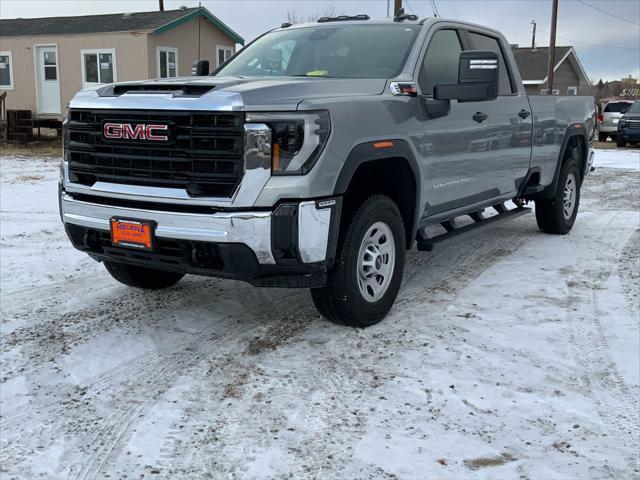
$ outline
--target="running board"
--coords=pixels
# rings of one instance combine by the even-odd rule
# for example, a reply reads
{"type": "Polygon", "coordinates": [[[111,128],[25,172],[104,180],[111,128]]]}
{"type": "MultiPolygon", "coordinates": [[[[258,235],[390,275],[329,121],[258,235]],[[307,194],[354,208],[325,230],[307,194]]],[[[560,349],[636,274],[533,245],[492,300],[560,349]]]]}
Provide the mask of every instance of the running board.
{"type": "Polygon", "coordinates": [[[492,207],[498,214],[487,218],[481,212],[474,212],[467,215],[475,222],[458,228],[454,219],[448,220],[440,223],[445,228],[446,232],[428,239],[420,229],[417,236],[417,247],[419,251],[431,251],[436,244],[486,225],[500,221],[512,219],[531,212],[531,208],[520,207],[509,210],[502,204],[497,204],[492,207]]]}

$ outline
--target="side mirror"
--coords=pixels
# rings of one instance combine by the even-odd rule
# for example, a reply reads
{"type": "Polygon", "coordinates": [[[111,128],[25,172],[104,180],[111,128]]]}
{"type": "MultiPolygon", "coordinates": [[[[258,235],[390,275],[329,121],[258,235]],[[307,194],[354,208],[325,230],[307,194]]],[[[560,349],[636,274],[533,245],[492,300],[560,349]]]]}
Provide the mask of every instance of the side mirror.
{"type": "Polygon", "coordinates": [[[195,62],[192,67],[192,75],[197,76],[205,76],[209,75],[209,61],[205,60],[200,60],[196,62],[195,62]]]}
{"type": "Polygon", "coordinates": [[[457,100],[461,102],[494,100],[498,97],[499,70],[498,55],[492,51],[469,50],[461,53],[459,59],[458,84],[442,84],[434,86],[434,99],[439,100],[457,100]]]}

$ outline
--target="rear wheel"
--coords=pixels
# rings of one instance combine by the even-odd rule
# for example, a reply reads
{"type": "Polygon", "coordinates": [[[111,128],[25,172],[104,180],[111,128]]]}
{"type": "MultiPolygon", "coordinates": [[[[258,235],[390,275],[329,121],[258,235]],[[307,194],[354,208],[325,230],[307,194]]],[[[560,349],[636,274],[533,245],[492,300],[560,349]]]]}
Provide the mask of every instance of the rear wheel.
{"type": "Polygon", "coordinates": [[[626,146],[626,142],[624,140],[618,139],[616,142],[616,144],[618,148],[622,148],[626,146]]]}
{"type": "Polygon", "coordinates": [[[346,233],[338,249],[335,267],[328,273],[327,286],[310,290],[316,309],[325,317],[336,324],[357,327],[366,327],[381,321],[391,308],[397,296],[403,274],[405,250],[404,246],[405,238],[404,224],[398,206],[389,198],[382,195],[375,195],[365,200],[346,227],[346,233]]]}
{"type": "Polygon", "coordinates": [[[104,261],[104,265],[109,273],[114,279],[123,284],[132,287],[155,290],[166,288],[173,285],[183,278],[184,274],[177,273],[158,270],[108,261],[104,261]]]}
{"type": "Polygon", "coordinates": [[[599,133],[598,136],[598,141],[601,142],[606,142],[607,138],[607,134],[605,133],[599,133]]]}
{"type": "Polygon", "coordinates": [[[546,233],[563,235],[568,233],[572,228],[575,222],[579,206],[581,181],[580,171],[576,163],[573,159],[568,159],[562,167],[555,194],[551,199],[540,199],[535,201],[535,211],[537,223],[540,230],[546,233]]]}

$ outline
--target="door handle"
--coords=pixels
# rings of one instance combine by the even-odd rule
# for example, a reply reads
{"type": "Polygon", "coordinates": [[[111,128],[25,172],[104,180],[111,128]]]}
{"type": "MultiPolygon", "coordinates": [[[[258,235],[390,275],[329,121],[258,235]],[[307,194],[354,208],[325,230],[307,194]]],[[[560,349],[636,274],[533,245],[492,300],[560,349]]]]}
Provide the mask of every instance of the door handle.
{"type": "Polygon", "coordinates": [[[519,117],[523,119],[525,119],[529,117],[531,113],[531,112],[528,111],[524,109],[522,109],[518,114],[519,117]]]}
{"type": "Polygon", "coordinates": [[[484,121],[488,118],[488,115],[484,113],[480,112],[476,112],[473,116],[473,120],[479,123],[483,122],[484,121]]]}

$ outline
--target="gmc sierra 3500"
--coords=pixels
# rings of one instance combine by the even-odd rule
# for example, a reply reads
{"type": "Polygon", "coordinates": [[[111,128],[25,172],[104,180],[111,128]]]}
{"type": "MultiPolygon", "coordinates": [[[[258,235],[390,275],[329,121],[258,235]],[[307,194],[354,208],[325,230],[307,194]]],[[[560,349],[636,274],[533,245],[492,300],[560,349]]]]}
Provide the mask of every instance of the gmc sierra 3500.
{"type": "Polygon", "coordinates": [[[81,91],[72,99],[65,125],[64,157],[61,168],[60,209],[66,231],[73,245],[104,264],[114,279],[134,287],[156,289],[172,286],[187,273],[244,280],[257,286],[308,287],[321,315],[343,325],[365,327],[380,321],[392,307],[401,283],[406,249],[430,250],[436,242],[485,224],[530,212],[526,202],[534,200],[537,225],[546,233],[565,234],[571,230],[577,215],[581,184],[591,165],[594,128],[593,98],[526,95],[508,43],[499,32],[469,23],[404,15],[379,22],[360,15],[320,19],[317,23],[294,26],[286,24],[256,39],[210,75],[103,85],[81,91]],[[474,221],[459,228],[454,219],[466,215],[474,221]],[[434,225],[444,226],[442,235],[428,236],[434,225]],[[482,213],[488,207],[496,211],[492,217],[482,213]]]}

